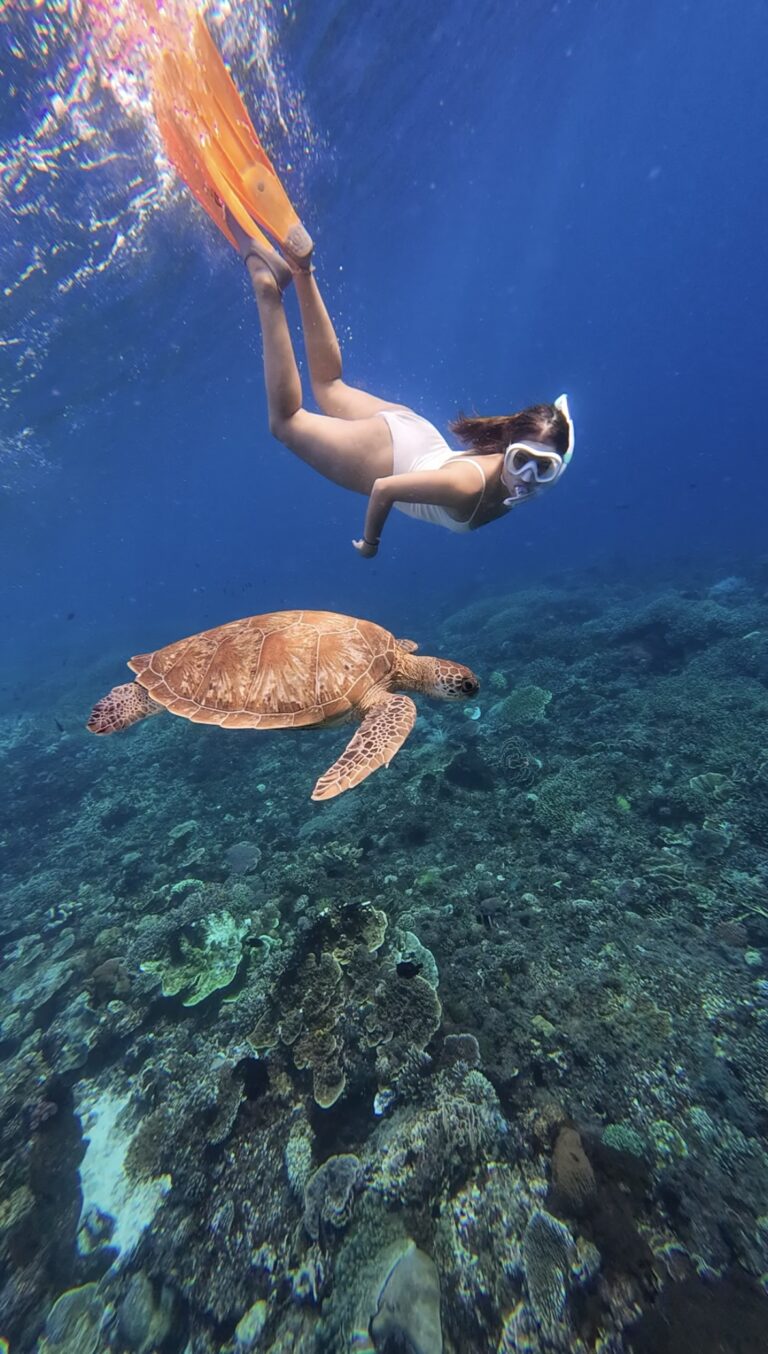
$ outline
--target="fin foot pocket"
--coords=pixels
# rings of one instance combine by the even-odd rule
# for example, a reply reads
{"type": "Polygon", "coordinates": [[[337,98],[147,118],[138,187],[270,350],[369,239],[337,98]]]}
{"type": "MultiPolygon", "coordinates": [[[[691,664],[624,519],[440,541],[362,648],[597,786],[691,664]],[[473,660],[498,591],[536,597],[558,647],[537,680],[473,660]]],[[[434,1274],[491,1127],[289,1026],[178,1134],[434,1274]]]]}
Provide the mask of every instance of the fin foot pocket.
{"type": "Polygon", "coordinates": [[[296,261],[300,263],[309,258],[313,250],[314,245],[311,237],[303,225],[300,223],[291,227],[286,235],[285,244],[286,249],[296,261]]]}

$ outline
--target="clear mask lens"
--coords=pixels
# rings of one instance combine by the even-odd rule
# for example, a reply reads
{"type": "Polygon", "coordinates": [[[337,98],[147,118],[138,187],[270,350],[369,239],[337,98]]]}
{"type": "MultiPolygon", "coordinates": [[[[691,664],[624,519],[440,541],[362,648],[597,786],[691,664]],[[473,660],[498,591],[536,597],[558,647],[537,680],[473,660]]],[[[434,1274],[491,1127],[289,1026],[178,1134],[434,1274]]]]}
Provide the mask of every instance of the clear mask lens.
{"type": "Polygon", "coordinates": [[[552,459],[542,456],[534,456],[529,452],[521,448],[512,455],[512,467],[514,471],[527,479],[533,479],[539,482],[547,482],[555,477],[559,468],[557,463],[552,459]]]}

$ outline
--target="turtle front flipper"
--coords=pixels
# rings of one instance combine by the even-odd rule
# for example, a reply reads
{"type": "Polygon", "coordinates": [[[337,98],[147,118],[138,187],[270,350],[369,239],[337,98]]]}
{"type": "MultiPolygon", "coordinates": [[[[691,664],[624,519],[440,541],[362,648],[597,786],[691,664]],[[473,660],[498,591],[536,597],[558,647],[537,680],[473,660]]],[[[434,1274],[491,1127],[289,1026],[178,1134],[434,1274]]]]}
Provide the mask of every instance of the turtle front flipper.
{"type": "Polygon", "coordinates": [[[92,733],[102,735],[119,731],[145,718],[163,711],[164,707],[153,700],[142,686],[135,682],[128,682],[115,687],[94,706],[86,726],[92,733]]]}
{"type": "Polygon", "coordinates": [[[380,766],[388,765],[407,737],[415,722],[417,711],[414,702],[404,694],[384,695],[367,713],[359,728],[339,758],[317,781],[311,797],[315,801],[332,798],[357,785],[380,766]]]}

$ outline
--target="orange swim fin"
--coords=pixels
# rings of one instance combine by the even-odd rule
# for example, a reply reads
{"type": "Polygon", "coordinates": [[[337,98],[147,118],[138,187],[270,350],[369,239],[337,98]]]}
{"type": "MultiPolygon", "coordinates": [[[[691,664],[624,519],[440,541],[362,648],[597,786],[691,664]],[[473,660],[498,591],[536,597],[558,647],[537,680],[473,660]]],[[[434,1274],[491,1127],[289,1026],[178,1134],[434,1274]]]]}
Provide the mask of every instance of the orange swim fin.
{"type": "Polygon", "coordinates": [[[153,98],[156,120],[169,158],[203,208],[233,246],[238,247],[226,223],[225,207],[242,229],[264,246],[269,245],[259,226],[268,232],[299,263],[310,256],[313,242],[302,224],[254,128],[242,100],[199,12],[195,17],[192,48],[165,46],[153,69],[153,98]]]}

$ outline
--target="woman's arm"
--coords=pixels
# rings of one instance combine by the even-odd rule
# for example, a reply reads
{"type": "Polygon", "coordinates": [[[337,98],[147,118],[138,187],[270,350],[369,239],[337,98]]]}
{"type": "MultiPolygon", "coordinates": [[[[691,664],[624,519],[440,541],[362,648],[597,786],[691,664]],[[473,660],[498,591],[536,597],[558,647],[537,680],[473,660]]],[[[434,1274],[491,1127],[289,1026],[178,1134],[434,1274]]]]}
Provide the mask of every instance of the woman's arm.
{"type": "Polygon", "coordinates": [[[438,470],[393,475],[375,480],[369,497],[362,540],[352,543],[365,558],[376,554],[381,535],[389,513],[396,502],[422,503],[444,507],[457,514],[459,520],[470,516],[482,491],[479,487],[477,474],[468,466],[455,463],[438,470]]]}

